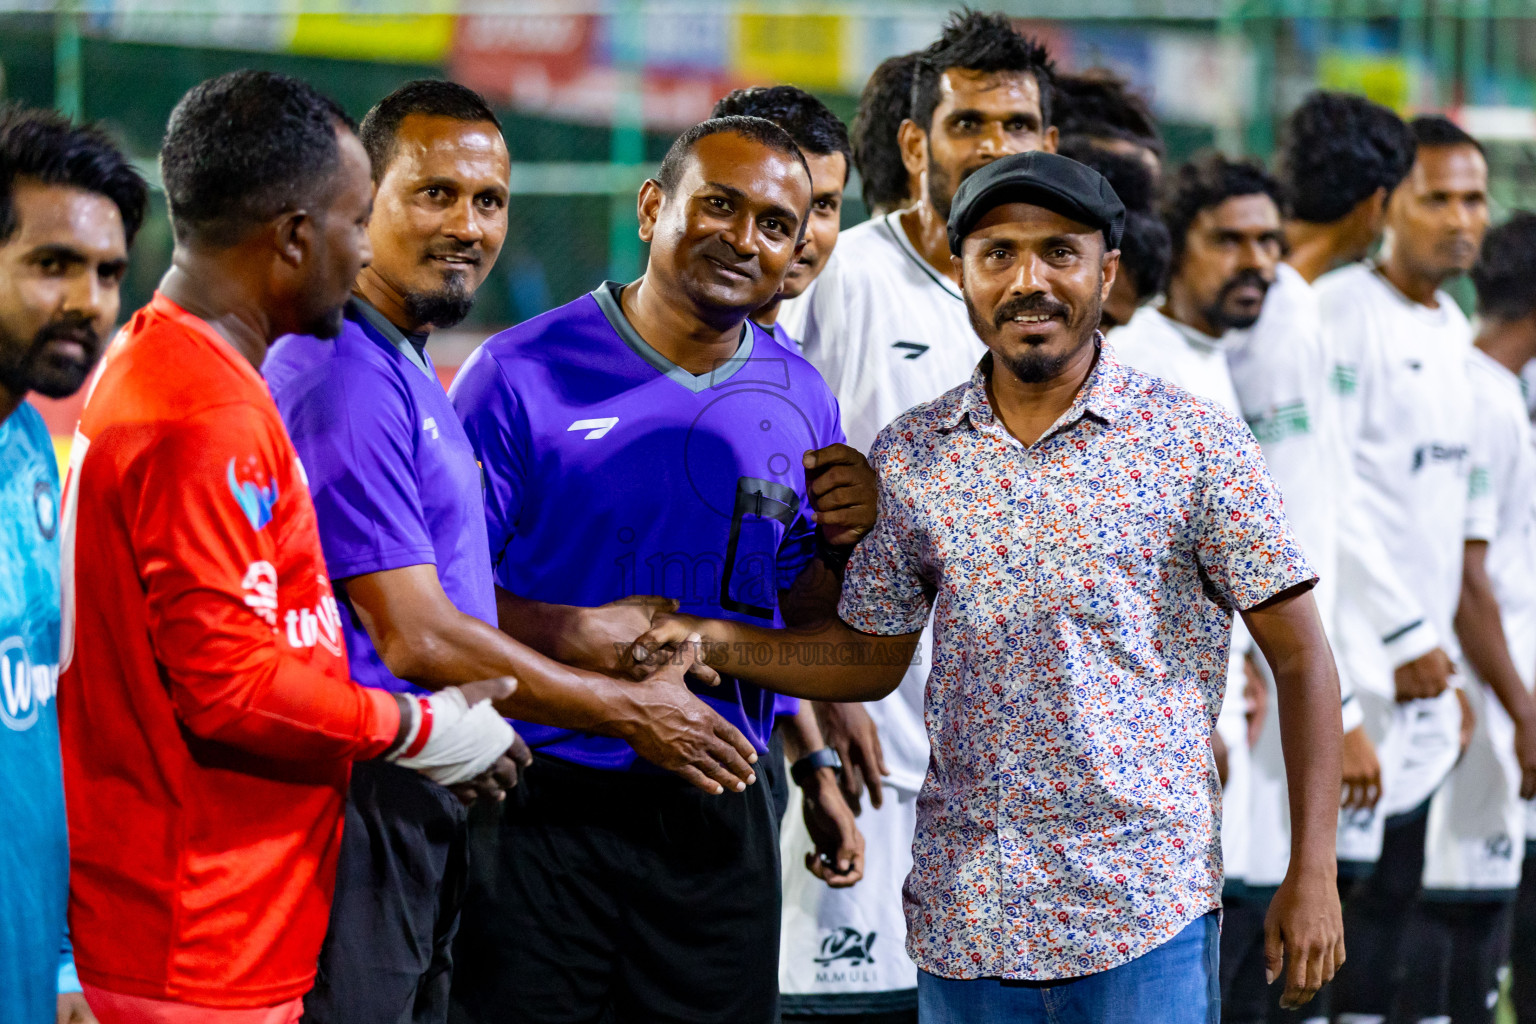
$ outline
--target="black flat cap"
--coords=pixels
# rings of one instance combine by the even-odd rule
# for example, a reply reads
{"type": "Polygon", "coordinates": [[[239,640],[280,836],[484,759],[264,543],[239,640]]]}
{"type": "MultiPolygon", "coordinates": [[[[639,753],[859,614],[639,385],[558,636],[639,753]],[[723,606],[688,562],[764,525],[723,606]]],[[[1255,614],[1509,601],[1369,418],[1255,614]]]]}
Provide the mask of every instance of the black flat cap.
{"type": "Polygon", "coordinates": [[[947,229],[950,248],[955,255],[960,255],[962,240],[991,209],[1007,203],[1018,202],[1033,204],[1102,231],[1109,249],[1118,249],[1123,233],[1126,209],[1106,179],[1091,167],[1057,154],[1030,151],[1003,157],[974,172],[961,183],[953,201],[947,229]]]}

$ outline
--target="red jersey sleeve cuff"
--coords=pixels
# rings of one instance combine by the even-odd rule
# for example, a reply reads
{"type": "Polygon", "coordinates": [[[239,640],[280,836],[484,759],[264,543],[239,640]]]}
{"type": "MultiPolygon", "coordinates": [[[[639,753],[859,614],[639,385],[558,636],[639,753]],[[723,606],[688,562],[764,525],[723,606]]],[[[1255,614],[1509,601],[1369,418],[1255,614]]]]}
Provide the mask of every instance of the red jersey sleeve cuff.
{"type": "Polygon", "coordinates": [[[370,720],[371,728],[366,740],[368,748],[358,760],[369,760],[382,755],[394,742],[398,734],[401,722],[399,705],[394,695],[387,691],[371,687],[361,687],[371,708],[370,720]]]}

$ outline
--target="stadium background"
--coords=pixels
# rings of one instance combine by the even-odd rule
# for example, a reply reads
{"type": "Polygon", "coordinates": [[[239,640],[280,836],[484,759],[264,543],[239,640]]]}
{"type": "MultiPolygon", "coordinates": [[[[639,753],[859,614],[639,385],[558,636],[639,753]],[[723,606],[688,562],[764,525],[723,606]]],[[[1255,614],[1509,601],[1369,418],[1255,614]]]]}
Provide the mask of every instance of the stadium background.
{"type": "MultiPolygon", "coordinates": [[[[448,77],[480,90],[501,114],[513,162],[509,239],[469,321],[433,341],[433,354],[445,379],[486,335],[576,297],[608,277],[626,281],[638,273],[645,255],[635,233],[635,191],[680,128],[705,118],[715,99],[736,86],[788,82],[810,89],[848,121],[866,77],[880,60],[930,43],[952,4],[936,2],[717,0],[349,0],[0,0],[0,97],[107,122],[154,182],[156,150],[170,109],[189,86],[239,66],[265,68],[301,76],[338,99],[356,118],[400,83],[416,77],[448,77]]],[[[1267,158],[1274,147],[1276,126],[1310,89],[1322,87],[1360,92],[1403,113],[1446,111],[1490,147],[1495,223],[1514,207],[1536,208],[1536,0],[993,0],[975,6],[1005,11],[1044,40],[1064,70],[1110,67],[1148,95],[1163,126],[1171,164],[1206,146],[1267,158]]],[[[125,313],[144,303],[170,260],[171,235],[160,196],[139,238],[123,297],[125,313]]],[[[64,462],[82,396],[63,403],[38,399],[64,462]]],[[[843,213],[845,227],[866,218],[854,178],[843,213]]]]}

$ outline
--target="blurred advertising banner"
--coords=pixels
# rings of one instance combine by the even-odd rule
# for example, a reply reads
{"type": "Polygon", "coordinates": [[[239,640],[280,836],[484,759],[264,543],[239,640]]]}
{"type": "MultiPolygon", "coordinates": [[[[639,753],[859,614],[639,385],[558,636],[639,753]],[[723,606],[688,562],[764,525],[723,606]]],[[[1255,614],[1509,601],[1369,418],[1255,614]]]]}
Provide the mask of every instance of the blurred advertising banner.
{"type": "Polygon", "coordinates": [[[1316,83],[1319,88],[1357,93],[1404,115],[1415,106],[1414,86],[1415,76],[1407,58],[1400,54],[1337,49],[1328,49],[1318,56],[1316,68],[1316,83]]]}
{"type": "MultiPolygon", "coordinates": [[[[597,15],[522,15],[480,14],[459,17],[448,62],[452,77],[496,102],[544,116],[596,124],[610,123],[627,75],[615,65],[608,19],[597,15]]],[[[644,44],[645,64],[642,73],[642,116],[647,126],[673,130],[706,118],[716,98],[740,83],[725,67],[723,29],[715,15],[677,15],[646,19],[644,44]]]]}
{"type": "Polygon", "coordinates": [[[294,32],[287,48],[292,53],[343,59],[374,60],[397,63],[440,64],[447,58],[454,34],[455,8],[453,0],[411,0],[407,3],[390,3],[377,0],[351,0],[343,5],[344,12],[300,13],[295,20],[294,32]]]}

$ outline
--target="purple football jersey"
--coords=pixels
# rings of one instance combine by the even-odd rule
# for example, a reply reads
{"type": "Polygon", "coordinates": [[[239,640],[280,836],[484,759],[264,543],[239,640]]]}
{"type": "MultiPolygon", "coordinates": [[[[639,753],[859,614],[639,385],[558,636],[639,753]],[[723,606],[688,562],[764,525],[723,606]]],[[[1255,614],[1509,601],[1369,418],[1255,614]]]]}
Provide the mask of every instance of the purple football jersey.
{"type": "MultiPolygon", "coordinates": [[[[307,474],[329,575],[335,580],[421,564],[435,564],[444,593],[458,610],[495,626],[497,619],[494,587],[487,550],[481,478],[471,446],[426,355],[415,351],[375,312],[350,302],[342,332],[334,341],[287,335],[271,348],[262,370],[307,474]]],[[[425,692],[388,672],[341,585],[337,587],[352,676],[360,684],[398,692],[425,692]]]]}
{"type": "MultiPolygon", "coordinates": [[[[491,338],[463,367],[449,392],[484,471],[486,522],[496,581],[509,591],[533,600],[590,607],[637,594],[676,597],[685,613],[782,627],[777,600],[815,554],[801,454],[843,440],[837,404],[817,370],[753,325],[744,326],[739,351],[709,374],[696,376],[673,364],[643,340],[624,317],[617,298],[622,286],[609,282],[590,294],[491,338]]],[[[623,740],[519,722],[519,734],[545,753],[598,768],[629,769],[638,758],[623,740]]],[[[727,677],[717,688],[697,687],[699,695],[765,752],[774,712],[774,694],[727,677]]]]}
{"type": "MultiPolygon", "coordinates": [[[[790,352],[800,355],[801,347],[798,341],[779,323],[774,323],[768,333],[775,341],[790,352]]],[[[776,716],[792,716],[798,713],[801,702],[796,698],[776,693],[774,709],[776,716]]]]}

